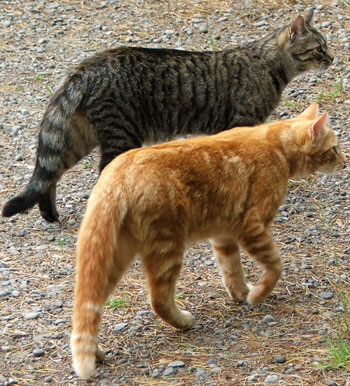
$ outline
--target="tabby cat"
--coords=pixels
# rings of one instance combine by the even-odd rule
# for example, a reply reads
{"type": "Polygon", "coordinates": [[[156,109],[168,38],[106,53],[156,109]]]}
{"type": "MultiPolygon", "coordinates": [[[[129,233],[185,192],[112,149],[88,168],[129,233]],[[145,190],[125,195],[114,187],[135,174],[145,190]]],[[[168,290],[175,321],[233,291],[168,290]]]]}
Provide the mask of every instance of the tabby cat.
{"type": "Polygon", "coordinates": [[[41,214],[49,222],[59,219],[56,207],[56,185],[61,175],[97,146],[101,149],[100,171],[116,156],[132,148],[140,147],[147,142],[158,142],[184,134],[211,134],[237,126],[246,126],[262,123],[278,104],[283,89],[295,76],[319,65],[329,66],[333,58],[327,47],[326,39],[311,24],[313,14],[311,10],[306,19],[299,15],[294,22],[277,30],[259,41],[219,52],[189,52],[177,50],[125,47],[103,52],[81,63],[52,97],[42,119],[35,168],[31,179],[23,192],[6,203],[1,214],[8,217],[26,210],[38,203],[41,214]]]}
{"type": "Polygon", "coordinates": [[[115,159],[102,172],[88,202],[86,214],[81,226],[78,244],[73,325],[71,344],[75,372],[81,377],[87,378],[94,372],[96,356],[100,358],[104,355],[98,347],[97,338],[103,304],[137,254],[141,258],[147,279],[151,304],[155,312],[166,322],[178,329],[188,329],[194,324],[191,313],[179,309],[175,302],[175,284],[181,269],[184,251],[188,243],[210,238],[212,243],[225,286],[231,298],[254,305],[265,299],[273,289],[281,274],[282,262],[271,234],[270,227],[276,212],[284,197],[289,178],[308,175],[316,171],[328,173],[345,166],[345,157],[340,151],[334,132],[325,124],[326,112],[317,118],[317,104],[313,103],[298,118],[252,127],[236,128],[211,136],[171,142],[128,151],[115,159]],[[254,286],[249,289],[245,281],[240,259],[239,244],[263,267],[263,273],[254,286]]]}

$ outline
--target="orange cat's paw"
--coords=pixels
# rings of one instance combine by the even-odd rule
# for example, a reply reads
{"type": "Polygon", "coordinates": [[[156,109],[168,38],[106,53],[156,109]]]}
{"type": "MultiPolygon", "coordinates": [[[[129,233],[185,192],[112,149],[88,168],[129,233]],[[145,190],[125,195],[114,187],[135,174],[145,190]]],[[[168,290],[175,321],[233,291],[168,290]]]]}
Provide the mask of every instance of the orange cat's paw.
{"type": "Polygon", "coordinates": [[[182,321],[181,320],[181,325],[180,329],[185,330],[190,329],[194,324],[194,318],[190,312],[186,311],[181,311],[182,321]]]}
{"type": "Polygon", "coordinates": [[[254,285],[256,286],[251,286],[251,287],[247,296],[246,300],[248,304],[252,305],[256,305],[260,303],[266,298],[268,294],[266,294],[265,287],[261,285],[254,285]]]}

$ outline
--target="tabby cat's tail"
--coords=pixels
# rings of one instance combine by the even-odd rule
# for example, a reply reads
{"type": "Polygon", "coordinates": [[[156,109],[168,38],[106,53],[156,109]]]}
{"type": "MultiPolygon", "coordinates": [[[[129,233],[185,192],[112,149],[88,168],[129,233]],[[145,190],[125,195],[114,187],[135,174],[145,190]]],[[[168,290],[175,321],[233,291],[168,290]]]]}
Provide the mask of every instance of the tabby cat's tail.
{"type": "Polygon", "coordinates": [[[79,74],[74,74],[68,78],[62,86],[52,97],[41,121],[35,169],[29,182],[22,193],[8,201],[3,208],[2,215],[6,217],[10,217],[18,213],[23,212],[31,208],[37,203],[42,202],[40,206],[42,216],[49,222],[57,220],[58,216],[55,206],[50,207],[52,200],[55,201],[55,195],[56,183],[64,171],[64,150],[67,139],[67,129],[69,124],[85,93],[84,83],[79,74]]]}

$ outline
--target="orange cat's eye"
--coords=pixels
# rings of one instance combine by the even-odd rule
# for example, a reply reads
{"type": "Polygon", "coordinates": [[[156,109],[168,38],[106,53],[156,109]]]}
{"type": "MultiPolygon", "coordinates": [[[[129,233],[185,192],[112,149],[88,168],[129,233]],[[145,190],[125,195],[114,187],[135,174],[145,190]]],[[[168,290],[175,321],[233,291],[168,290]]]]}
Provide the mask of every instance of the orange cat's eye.
{"type": "Polygon", "coordinates": [[[340,152],[339,146],[333,146],[332,150],[337,154],[340,152]]]}

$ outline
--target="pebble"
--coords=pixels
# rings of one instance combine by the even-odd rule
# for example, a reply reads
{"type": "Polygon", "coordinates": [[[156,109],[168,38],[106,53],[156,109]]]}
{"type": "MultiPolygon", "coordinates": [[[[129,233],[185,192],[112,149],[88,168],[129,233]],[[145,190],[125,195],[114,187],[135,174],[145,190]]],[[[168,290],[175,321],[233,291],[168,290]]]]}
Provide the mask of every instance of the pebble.
{"type": "Polygon", "coordinates": [[[334,293],[331,291],[323,291],[319,293],[319,296],[323,299],[332,299],[334,297],[334,293]]]}
{"type": "Polygon", "coordinates": [[[277,320],[271,315],[269,314],[265,316],[264,317],[261,322],[267,324],[272,323],[270,322],[274,322],[277,320]]]}
{"type": "Polygon", "coordinates": [[[264,382],[267,383],[276,383],[278,380],[278,376],[276,375],[269,375],[265,378],[264,382]]]}
{"type": "Polygon", "coordinates": [[[169,376],[174,374],[175,373],[175,369],[172,367],[167,367],[164,371],[162,375],[165,376],[169,376]]]}
{"type": "Polygon", "coordinates": [[[160,376],[161,372],[157,367],[156,369],[154,369],[151,376],[152,378],[156,378],[160,376]]]}
{"type": "Polygon", "coordinates": [[[33,355],[36,357],[40,357],[44,355],[44,353],[45,353],[43,349],[41,349],[37,348],[39,349],[34,349],[33,351],[33,355]]]}
{"type": "Polygon", "coordinates": [[[280,363],[281,364],[286,362],[286,357],[283,355],[276,355],[274,358],[276,363],[280,363]]]}
{"type": "Polygon", "coordinates": [[[184,367],[185,365],[186,364],[182,361],[180,360],[176,360],[168,364],[168,367],[174,367],[172,368],[179,367],[184,367]]]}
{"type": "Polygon", "coordinates": [[[120,323],[116,324],[114,328],[114,332],[117,332],[122,330],[129,324],[125,323],[120,323]]]}
{"type": "Polygon", "coordinates": [[[256,27],[260,27],[268,25],[265,21],[259,21],[261,22],[254,23],[253,26],[256,27]]]}
{"type": "Polygon", "coordinates": [[[26,320],[30,320],[37,319],[39,315],[39,313],[37,312],[33,312],[25,314],[25,318],[26,320]]]}
{"type": "Polygon", "coordinates": [[[206,370],[202,368],[197,368],[195,375],[197,377],[201,377],[205,375],[206,375],[206,370]]]}

